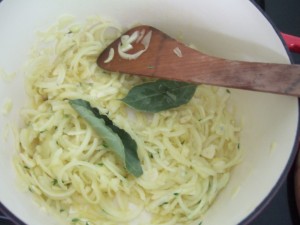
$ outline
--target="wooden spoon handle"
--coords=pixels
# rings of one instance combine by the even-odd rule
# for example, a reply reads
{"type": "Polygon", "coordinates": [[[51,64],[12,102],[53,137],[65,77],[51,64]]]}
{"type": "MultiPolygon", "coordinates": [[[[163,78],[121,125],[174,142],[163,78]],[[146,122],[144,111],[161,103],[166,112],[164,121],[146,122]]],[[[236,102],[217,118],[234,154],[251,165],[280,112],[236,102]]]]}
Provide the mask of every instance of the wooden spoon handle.
{"type": "MultiPolygon", "coordinates": [[[[235,62],[236,67],[235,65],[231,70],[229,62],[225,68],[225,72],[228,71],[228,77],[224,74],[222,79],[232,79],[232,85],[238,88],[250,90],[282,94],[287,95],[300,96],[300,66],[298,65],[273,64],[255,63],[235,62]]],[[[235,64],[232,61],[231,64],[235,64]]]]}
{"type": "MultiPolygon", "coordinates": [[[[167,38],[161,40],[159,46],[157,46],[155,61],[153,61],[153,70],[150,76],[168,79],[174,79],[174,80],[227,87],[265,92],[275,93],[289,95],[300,96],[300,65],[279,64],[236,61],[223,59],[206,55],[193,49],[189,48],[173,39],[167,38]],[[181,57],[180,57],[174,53],[174,49],[179,49],[181,53],[181,57]]],[[[149,53],[150,57],[146,61],[153,57],[151,52],[153,49],[149,53]]]]}
{"type": "Polygon", "coordinates": [[[276,64],[267,63],[245,62],[228,60],[210,57],[203,59],[202,54],[189,53],[188,55],[181,53],[190,59],[182,61],[181,60],[171,61],[169,58],[161,59],[155,64],[156,70],[152,75],[162,78],[189,82],[206,84],[227,87],[257,91],[275,93],[287,95],[300,96],[300,65],[276,64]]]}

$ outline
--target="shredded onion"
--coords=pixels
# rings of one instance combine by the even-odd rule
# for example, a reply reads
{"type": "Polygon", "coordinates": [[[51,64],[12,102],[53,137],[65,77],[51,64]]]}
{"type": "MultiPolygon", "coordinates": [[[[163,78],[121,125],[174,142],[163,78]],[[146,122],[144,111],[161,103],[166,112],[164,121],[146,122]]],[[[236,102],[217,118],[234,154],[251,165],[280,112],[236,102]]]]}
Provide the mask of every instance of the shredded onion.
{"type": "Polygon", "coordinates": [[[140,31],[139,33],[139,31],[135,31],[128,39],[129,44],[130,43],[134,43],[132,42],[136,41],[139,36],[140,31]]]}
{"type": "MultiPolygon", "coordinates": [[[[145,47],[144,49],[137,52],[133,54],[126,53],[129,49],[125,51],[122,47],[122,37],[121,39],[121,43],[119,43],[118,48],[118,52],[121,58],[129,60],[133,60],[136,59],[144,53],[148,48],[150,44],[150,42],[152,35],[152,31],[149,31],[142,40],[141,42],[144,46],[145,47]]],[[[136,37],[136,34],[134,37],[135,39],[128,37],[123,38],[125,44],[126,43],[128,47],[130,45],[131,47],[133,46],[126,41],[130,40],[134,40],[133,41],[137,39],[138,35],[138,33],[136,37]]],[[[135,33],[136,32],[132,33],[135,34],[135,33]]],[[[133,48],[129,48],[131,49],[133,48]]]]}
{"type": "Polygon", "coordinates": [[[135,31],[134,33],[129,36],[130,35],[125,35],[121,36],[121,51],[126,52],[132,49],[133,48],[132,44],[139,36],[139,31],[135,31]]]}
{"type": "Polygon", "coordinates": [[[178,57],[182,57],[182,53],[180,49],[178,48],[180,47],[177,47],[173,49],[173,51],[178,57]]]}
{"type": "MultiPolygon", "coordinates": [[[[64,35],[71,24],[61,23],[40,34],[40,38],[33,48],[25,70],[26,80],[25,84],[30,104],[21,110],[22,127],[14,132],[16,140],[17,153],[14,162],[17,172],[27,188],[42,207],[46,207],[48,212],[60,216],[66,223],[87,224],[93,225],[146,224],[183,225],[200,224],[207,210],[219,193],[229,181],[231,170],[241,159],[242,151],[239,147],[239,126],[235,121],[234,113],[228,109],[229,95],[225,89],[203,85],[199,86],[190,102],[175,109],[153,114],[148,114],[130,109],[118,99],[122,99],[131,88],[144,82],[144,78],[106,72],[98,68],[96,63],[97,57],[116,37],[107,34],[115,25],[98,17],[93,17],[80,24],[81,29],[71,35],[64,35]],[[138,144],[138,153],[144,172],[143,176],[136,178],[128,173],[113,152],[109,150],[101,136],[96,135],[92,128],[86,124],[70,106],[65,99],[85,99],[111,118],[115,125],[127,131],[138,144]]],[[[140,52],[125,57],[135,57],[148,49],[152,33],[148,32],[141,41],[145,48],[140,52]]],[[[136,39],[136,34],[123,38],[125,42],[139,40],[142,30],[136,39]]],[[[116,31],[123,32],[116,25],[116,31]]]]}

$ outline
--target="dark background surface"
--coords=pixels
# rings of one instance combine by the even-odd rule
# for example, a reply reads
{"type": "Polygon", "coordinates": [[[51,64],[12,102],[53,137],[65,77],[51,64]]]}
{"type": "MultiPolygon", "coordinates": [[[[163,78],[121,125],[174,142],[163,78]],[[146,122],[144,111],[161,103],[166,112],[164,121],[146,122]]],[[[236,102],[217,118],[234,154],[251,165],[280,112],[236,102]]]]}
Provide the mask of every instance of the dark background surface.
{"type": "MultiPolygon", "coordinates": [[[[294,195],[294,184],[293,180],[294,178],[293,167],[290,172],[286,181],[279,191],[269,204],[256,219],[248,225],[300,225],[300,221],[297,213],[294,195]]],[[[300,0],[256,0],[262,7],[266,11],[267,16],[277,29],[288,34],[296,35],[300,37],[300,0]]],[[[295,63],[300,64],[300,54],[291,54],[292,57],[295,63]]],[[[6,219],[0,215],[0,225],[6,225],[11,224],[6,221],[6,219]]],[[[215,225],[221,225],[220,223],[215,225]]]]}
{"type": "MultiPolygon", "coordinates": [[[[294,192],[294,178],[293,167],[290,172],[286,181],[277,194],[270,203],[255,220],[248,225],[300,225],[300,222],[296,206],[294,192]]],[[[282,32],[300,37],[300,0],[256,0],[264,9],[267,15],[276,28],[282,32]]],[[[300,54],[291,54],[294,63],[300,64],[300,54]]]]}
{"type": "MultiPolygon", "coordinates": [[[[293,167],[290,172],[286,181],[277,194],[270,203],[254,221],[249,225],[300,225],[300,222],[296,207],[294,191],[294,172],[293,167]]],[[[294,35],[300,37],[300,0],[256,0],[264,9],[267,15],[276,28],[281,31],[285,33],[294,35]]],[[[295,54],[291,54],[294,63],[300,64],[300,54],[295,54]]]]}

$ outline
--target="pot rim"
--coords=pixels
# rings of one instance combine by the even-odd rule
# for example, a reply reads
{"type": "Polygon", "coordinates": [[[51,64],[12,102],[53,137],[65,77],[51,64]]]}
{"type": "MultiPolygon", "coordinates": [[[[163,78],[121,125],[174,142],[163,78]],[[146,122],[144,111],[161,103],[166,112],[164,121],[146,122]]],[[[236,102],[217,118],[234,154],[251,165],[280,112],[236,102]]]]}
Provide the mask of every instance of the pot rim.
{"type": "MultiPolygon", "coordinates": [[[[276,195],[284,183],[291,169],[297,154],[299,146],[299,142],[298,141],[300,133],[300,98],[298,98],[298,118],[297,131],[295,136],[294,145],[291,154],[287,163],[278,180],[267,196],[264,199],[248,216],[241,221],[238,225],[244,225],[249,224],[262,213],[263,210],[268,206],[271,201],[276,195]]],[[[280,39],[285,49],[288,56],[290,62],[293,64],[295,63],[293,59],[292,55],[287,46],[278,28],[274,23],[272,20],[255,1],[256,0],[250,0],[250,1],[261,13],[268,21],[280,39]]]]}
{"type": "MultiPolygon", "coordinates": [[[[278,180],[267,196],[264,199],[248,216],[238,223],[238,225],[244,225],[248,224],[254,220],[269,204],[278,192],[284,183],[292,166],[297,154],[299,145],[298,140],[299,135],[300,137],[300,100],[298,97],[298,116],[297,131],[295,136],[294,145],[291,154],[287,163],[278,180]]],[[[294,65],[294,61],[292,55],[287,46],[278,28],[271,19],[260,7],[254,0],[249,1],[257,8],[270,24],[280,39],[284,47],[288,57],[289,61],[294,65]]],[[[0,212],[8,218],[6,219],[17,225],[28,225],[17,217],[0,202],[0,212]]]]}

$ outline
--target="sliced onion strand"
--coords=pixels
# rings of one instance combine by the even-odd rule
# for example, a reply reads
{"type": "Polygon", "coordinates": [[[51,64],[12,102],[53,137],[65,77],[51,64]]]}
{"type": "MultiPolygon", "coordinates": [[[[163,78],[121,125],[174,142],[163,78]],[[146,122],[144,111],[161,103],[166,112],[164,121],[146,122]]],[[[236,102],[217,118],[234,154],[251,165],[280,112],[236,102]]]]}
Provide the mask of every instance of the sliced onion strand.
{"type": "Polygon", "coordinates": [[[121,36],[121,41],[118,46],[118,52],[121,58],[131,60],[136,59],[141,55],[148,49],[152,35],[152,31],[149,31],[144,37],[141,42],[141,44],[143,44],[145,48],[133,54],[126,53],[126,51],[130,50],[130,45],[131,47],[133,46],[129,43],[123,43],[123,41],[135,41],[139,36],[139,32],[135,32],[130,36],[134,36],[131,38],[127,35],[123,35],[126,37],[122,38],[121,36]],[[123,44],[126,44],[125,48],[124,46],[123,48],[123,44]],[[129,50],[126,50],[127,49],[129,50]]]}

